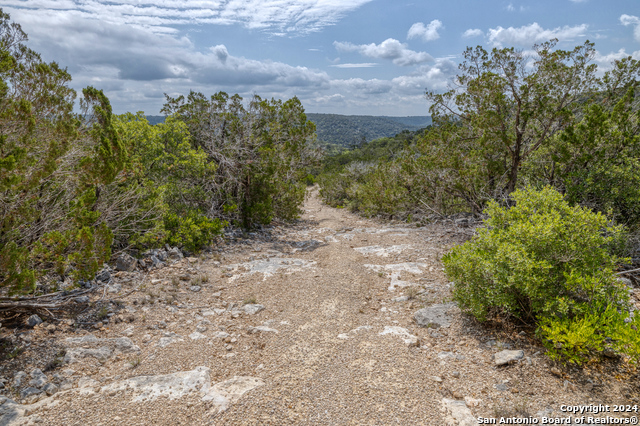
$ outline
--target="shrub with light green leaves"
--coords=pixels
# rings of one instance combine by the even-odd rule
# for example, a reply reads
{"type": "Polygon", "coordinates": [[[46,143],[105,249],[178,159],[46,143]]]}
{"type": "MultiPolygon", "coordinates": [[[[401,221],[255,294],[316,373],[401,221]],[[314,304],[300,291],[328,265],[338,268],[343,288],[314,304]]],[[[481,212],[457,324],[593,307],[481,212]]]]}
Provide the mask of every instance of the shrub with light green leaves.
{"type": "Polygon", "coordinates": [[[489,216],[484,226],[472,240],[451,250],[443,259],[447,275],[455,282],[454,297],[462,309],[482,321],[494,315],[507,315],[538,326],[540,336],[551,351],[551,355],[564,360],[582,362],[608,345],[638,360],[638,339],[633,340],[626,329],[632,327],[624,321],[628,316],[628,294],[624,285],[617,281],[613,271],[622,260],[616,257],[611,250],[624,235],[623,228],[611,224],[607,217],[579,206],[570,206],[557,191],[547,187],[539,191],[530,188],[512,193],[515,204],[512,208],[502,207],[492,201],[485,212],[489,216]]]}

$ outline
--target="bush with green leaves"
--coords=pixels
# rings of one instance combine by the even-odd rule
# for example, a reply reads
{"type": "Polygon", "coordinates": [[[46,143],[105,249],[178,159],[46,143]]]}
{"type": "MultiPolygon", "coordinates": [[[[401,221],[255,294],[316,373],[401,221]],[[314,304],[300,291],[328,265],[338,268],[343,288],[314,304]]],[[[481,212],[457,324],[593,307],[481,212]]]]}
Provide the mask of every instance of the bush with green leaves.
{"type": "Polygon", "coordinates": [[[496,315],[506,315],[528,323],[538,324],[540,336],[556,357],[580,363],[612,341],[620,340],[612,347],[638,359],[638,343],[627,330],[631,325],[624,322],[629,315],[628,293],[626,287],[616,279],[613,271],[623,259],[616,257],[611,250],[624,236],[624,228],[612,225],[607,217],[582,207],[569,205],[558,192],[548,186],[540,190],[529,188],[512,193],[515,205],[509,208],[491,202],[485,212],[488,216],[483,227],[473,239],[453,249],[443,257],[446,273],[455,284],[453,294],[461,309],[482,321],[496,315]]]}
{"type": "Polygon", "coordinates": [[[0,218],[0,287],[12,293],[28,292],[35,289],[37,278],[44,273],[72,274],[76,279],[93,277],[98,268],[111,256],[112,231],[105,222],[105,215],[99,204],[105,201],[103,188],[113,184],[126,163],[126,150],[114,130],[110,102],[102,92],[90,86],[82,91],[81,114],[74,113],[75,91],[68,86],[72,76],[55,62],[47,63],[24,44],[27,38],[19,24],[10,22],[10,16],[0,11],[0,218]]]}

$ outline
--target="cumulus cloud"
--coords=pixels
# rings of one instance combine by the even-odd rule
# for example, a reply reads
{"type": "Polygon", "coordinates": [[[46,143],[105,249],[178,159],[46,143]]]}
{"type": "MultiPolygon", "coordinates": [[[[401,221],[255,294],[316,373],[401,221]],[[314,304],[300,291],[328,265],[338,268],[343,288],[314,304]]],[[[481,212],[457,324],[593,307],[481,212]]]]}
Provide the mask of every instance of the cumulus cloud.
{"type": "Polygon", "coordinates": [[[407,34],[408,39],[420,38],[426,42],[435,40],[439,38],[440,36],[438,32],[439,29],[443,28],[442,22],[436,19],[437,20],[433,20],[426,26],[421,22],[416,23],[411,26],[407,34]]]}
{"type": "Polygon", "coordinates": [[[330,67],[343,68],[366,68],[375,67],[379,65],[376,63],[346,63],[342,64],[330,65],[330,67]]]}
{"type": "Polygon", "coordinates": [[[189,38],[175,33],[158,31],[142,26],[118,24],[88,19],[83,15],[77,13],[49,14],[43,11],[16,10],[11,11],[12,19],[23,24],[30,37],[29,46],[43,53],[46,60],[54,60],[67,67],[73,76],[72,86],[77,89],[90,85],[104,89],[116,111],[147,109],[151,114],[156,113],[162,104],[163,92],[173,94],[186,93],[191,89],[209,93],[220,90],[250,94],[255,91],[284,96],[327,87],[330,79],[325,72],[275,61],[251,59],[235,54],[223,44],[218,44],[202,49],[197,48],[189,38]]]}
{"type": "Polygon", "coordinates": [[[469,29],[465,31],[462,36],[465,38],[470,38],[484,35],[484,33],[482,30],[478,29],[469,29]]]}
{"type": "Polygon", "coordinates": [[[317,31],[328,25],[333,25],[346,14],[373,0],[343,0],[339,1],[305,0],[229,0],[225,1],[205,0],[28,0],[3,0],[3,7],[23,8],[30,11],[48,10],[51,15],[70,14],[81,15],[86,18],[111,23],[144,26],[160,32],[175,32],[171,25],[200,24],[218,24],[222,25],[239,24],[252,29],[269,29],[278,34],[305,33],[317,31]]]}
{"type": "Polygon", "coordinates": [[[512,27],[504,28],[500,26],[489,29],[488,34],[489,41],[496,46],[500,46],[505,44],[512,45],[529,46],[533,44],[547,41],[554,38],[564,41],[568,40],[572,40],[578,37],[584,37],[587,29],[589,25],[584,24],[575,26],[570,26],[558,27],[554,29],[545,29],[535,22],[534,23],[517,28],[512,27]]]}
{"type": "Polygon", "coordinates": [[[427,52],[418,52],[408,49],[407,45],[402,43],[395,39],[390,38],[379,44],[372,43],[370,44],[357,45],[347,42],[341,42],[335,41],[334,45],[337,50],[347,52],[358,52],[363,55],[371,58],[391,60],[395,64],[401,66],[411,66],[430,61],[433,59],[427,52]]]}
{"type": "Polygon", "coordinates": [[[637,60],[640,60],[640,50],[636,51],[632,53],[627,53],[625,49],[621,48],[616,52],[611,52],[607,54],[603,54],[597,50],[594,59],[599,65],[599,71],[605,71],[611,68],[611,62],[619,60],[626,58],[630,56],[637,60]]]}
{"type": "Polygon", "coordinates": [[[640,18],[636,16],[624,14],[620,16],[620,21],[624,26],[633,25],[634,27],[634,37],[636,41],[640,42],[640,18]]]}

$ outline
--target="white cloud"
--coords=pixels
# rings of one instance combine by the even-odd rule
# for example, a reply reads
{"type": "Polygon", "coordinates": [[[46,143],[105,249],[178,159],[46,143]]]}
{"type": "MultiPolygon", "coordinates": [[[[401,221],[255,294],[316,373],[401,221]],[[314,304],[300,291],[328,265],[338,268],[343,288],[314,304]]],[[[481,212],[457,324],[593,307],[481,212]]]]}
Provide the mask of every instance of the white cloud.
{"type": "Polygon", "coordinates": [[[473,37],[482,36],[484,35],[484,32],[482,30],[478,29],[469,29],[465,31],[462,36],[465,38],[469,38],[473,37]]]}
{"type": "Polygon", "coordinates": [[[634,37],[636,41],[640,42],[640,18],[636,16],[624,14],[620,16],[620,21],[624,26],[633,25],[634,27],[634,37]]]}
{"type": "Polygon", "coordinates": [[[406,44],[404,44],[395,39],[390,38],[377,45],[374,43],[369,44],[357,45],[347,42],[339,42],[335,41],[334,45],[337,50],[347,52],[358,52],[365,56],[378,59],[392,60],[394,64],[401,66],[409,66],[427,62],[433,59],[427,52],[418,52],[408,49],[406,44]]]}
{"type": "Polygon", "coordinates": [[[632,56],[635,60],[640,60],[640,50],[636,51],[632,53],[627,53],[625,49],[621,48],[616,52],[611,52],[607,54],[603,54],[597,50],[594,59],[594,61],[599,63],[599,70],[606,70],[611,68],[610,64],[614,61],[623,59],[632,56]]]}
{"type": "Polygon", "coordinates": [[[517,28],[512,27],[504,28],[500,26],[489,29],[488,34],[489,41],[496,46],[500,46],[505,44],[510,45],[530,46],[533,44],[547,41],[551,39],[556,38],[562,41],[570,41],[578,37],[584,37],[587,29],[589,25],[584,24],[571,27],[570,26],[558,27],[554,29],[545,29],[535,22],[531,24],[517,28]]]}
{"type": "Polygon", "coordinates": [[[379,66],[378,65],[377,63],[346,63],[344,64],[330,65],[330,67],[343,68],[367,68],[379,66]]]}
{"type": "Polygon", "coordinates": [[[423,95],[425,90],[431,90],[438,91],[447,89],[448,85],[454,78],[458,70],[457,63],[448,58],[437,58],[434,64],[421,66],[414,72],[408,75],[397,77],[391,80],[394,86],[398,91],[406,93],[415,93],[419,91],[423,95]]]}
{"type": "Polygon", "coordinates": [[[90,85],[103,89],[111,101],[115,111],[122,111],[147,109],[150,114],[156,113],[163,102],[163,92],[174,94],[187,93],[191,89],[208,93],[220,90],[242,93],[247,96],[254,92],[282,97],[328,87],[330,79],[326,72],[274,61],[253,59],[235,55],[223,44],[218,44],[203,50],[197,49],[190,39],[173,33],[158,32],[146,27],[89,20],[79,13],[67,13],[50,16],[46,13],[16,9],[11,11],[12,19],[23,24],[30,37],[29,46],[45,55],[45,60],[55,60],[63,66],[68,66],[73,77],[72,86],[77,89],[90,85]]]}
{"type": "Polygon", "coordinates": [[[436,19],[437,20],[433,20],[426,26],[421,22],[416,23],[411,26],[407,34],[408,39],[420,38],[426,42],[435,40],[439,38],[440,36],[438,32],[439,29],[443,28],[442,22],[436,19]]]}
{"type": "Polygon", "coordinates": [[[516,10],[512,3],[509,3],[506,8],[508,11],[512,12],[516,10]]]}
{"type": "Polygon", "coordinates": [[[282,34],[315,32],[326,26],[334,24],[346,14],[373,0],[370,0],[229,0],[223,1],[209,0],[30,0],[3,0],[3,7],[23,8],[30,11],[47,10],[50,15],[72,14],[109,23],[144,26],[157,31],[175,31],[170,25],[199,24],[217,24],[222,25],[239,24],[251,29],[267,29],[282,34]]]}

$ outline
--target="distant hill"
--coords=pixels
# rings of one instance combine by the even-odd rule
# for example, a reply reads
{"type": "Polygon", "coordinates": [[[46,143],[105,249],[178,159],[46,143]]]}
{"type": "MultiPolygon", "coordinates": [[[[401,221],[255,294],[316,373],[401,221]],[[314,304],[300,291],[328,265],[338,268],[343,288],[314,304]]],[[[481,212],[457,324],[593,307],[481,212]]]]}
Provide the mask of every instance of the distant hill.
{"type": "Polygon", "coordinates": [[[165,116],[163,115],[158,116],[152,115],[147,115],[146,117],[148,121],[151,125],[155,125],[160,123],[164,123],[165,119],[165,116]]]}
{"type": "MultiPolygon", "coordinates": [[[[364,141],[368,142],[384,137],[392,137],[405,130],[414,131],[427,127],[432,123],[431,116],[409,116],[403,117],[346,115],[307,113],[307,118],[316,124],[318,142],[346,147],[360,145],[364,141]]],[[[146,119],[153,125],[164,122],[165,117],[149,115],[146,119]]]]}
{"type": "Polygon", "coordinates": [[[427,116],[394,117],[384,116],[366,116],[308,113],[306,118],[315,123],[319,141],[346,147],[360,144],[363,140],[367,142],[384,137],[392,137],[405,130],[414,131],[424,128],[431,124],[431,117],[427,116]]]}

